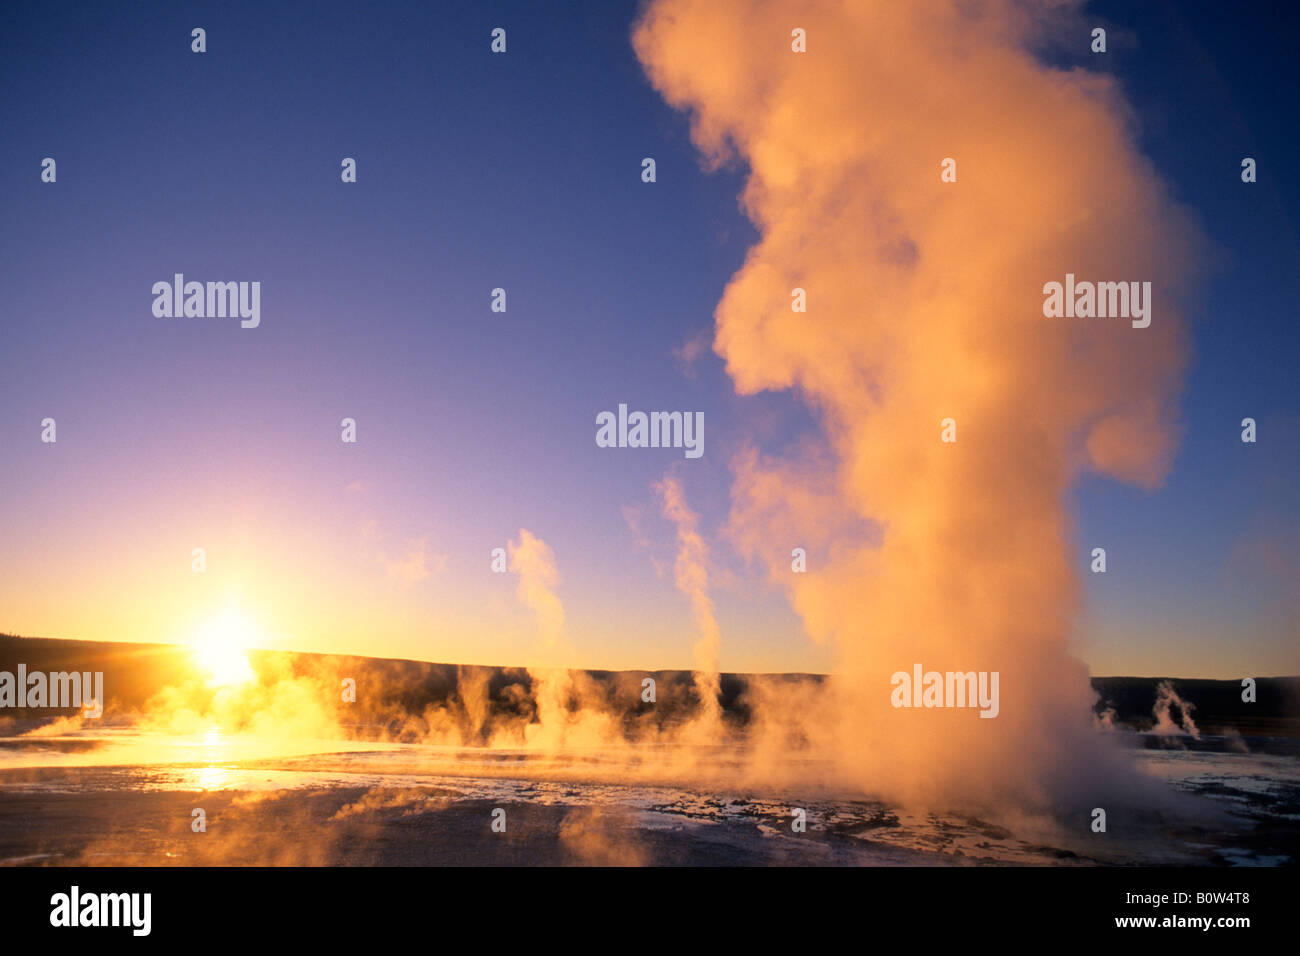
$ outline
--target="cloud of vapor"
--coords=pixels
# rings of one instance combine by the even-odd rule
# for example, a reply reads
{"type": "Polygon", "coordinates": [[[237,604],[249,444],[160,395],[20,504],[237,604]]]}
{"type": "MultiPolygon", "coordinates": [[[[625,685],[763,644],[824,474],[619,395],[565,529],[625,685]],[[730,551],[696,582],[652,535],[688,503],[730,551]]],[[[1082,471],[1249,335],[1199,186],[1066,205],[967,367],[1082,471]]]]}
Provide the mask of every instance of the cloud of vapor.
{"type": "Polygon", "coordinates": [[[525,529],[520,529],[518,541],[509,542],[509,569],[518,576],[518,597],[535,614],[544,648],[549,652],[557,650],[563,641],[565,616],[562,603],[555,592],[559,582],[559,575],[552,550],[548,544],[525,529]]]}
{"type": "Polygon", "coordinates": [[[388,574],[409,585],[418,583],[428,578],[431,573],[440,573],[446,569],[446,555],[429,554],[427,537],[409,544],[404,554],[385,563],[388,574]]]}
{"type": "Polygon", "coordinates": [[[525,529],[520,529],[518,541],[508,542],[510,570],[519,576],[518,596],[535,614],[542,641],[541,663],[528,668],[536,719],[523,727],[526,745],[549,750],[598,746],[617,737],[613,717],[595,705],[599,697],[584,674],[566,668],[574,652],[565,635],[564,607],[556,592],[560,578],[553,551],[545,541],[525,529]]]}
{"type": "Polygon", "coordinates": [[[1193,718],[1194,705],[1180,696],[1171,681],[1160,681],[1152,714],[1154,721],[1151,733],[1166,736],[1188,736],[1199,738],[1200,732],[1193,718]],[[1175,708],[1179,719],[1174,719],[1175,708]]]}
{"type": "Polygon", "coordinates": [[[643,866],[651,861],[651,855],[642,843],[633,815],[616,807],[597,806],[574,809],[568,813],[560,824],[559,835],[561,845],[581,866],[643,866]]]}
{"type": "Polygon", "coordinates": [[[135,725],[146,732],[201,735],[216,727],[225,735],[274,753],[280,745],[292,746],[297,741],[337,739],[345,736],[333,703],[338,700],[337,683],[322,673],[301,672],[291,653],[261,652],[257,655],[256,679],[241,685],[209,688],[200,673],[196,679],[165,684],[157,689],[134,718],[135,725]]]}
{"type": "Polygon", "coordinates": [[[632,43],[652,83],[670,104],[689,113],[693,140],[710,167],[737,161],[749,169],[740,203],[761,234],[717,306],[714,345],[739,393],[792,389],[818,414],[823,434],[781,458],[748,451],[736,458],[732,522],[741,549],[768,562],[814,639],[831,643],[837,658],[820,727],[803,727],[810,745],[834,754],[839,774],[855,785],[915,798],[993,800],[1007,793],[1043,806],[1084,795],[1111,777],[1108,745],[1092,726],[1088,673],[1067,649],[1079,594],[1066,501],[1073,480],[1090,471],[1153,489],[1163,481],[1177,443],[1176,405],[1187,352],[1180,303],[1200,252],[1198,234],[1136,147],[1130,113],[1116,81],[1100,73],[1049,66],[1035,52],[1058,40],[1086,49],[1087,35],[1071,2],[1032,7],[1017,2],[773,3],[766,0],[654,0],[635,29],[632,43]],[[1001,714],[987,721],[966,708],[893,708],[889,676],[916,663],[937,671],[999,671],[1001,714]],[[1044,318],[1042,287],[1068,273],[1083,281],[1151,281],[1152,324],[1137,330],[1126,319],[1044,318]],[[796,546],[808,549],[808,573],[790,573],[789,553],[796,546]],[[790,51],[794,27],[807,31],[807,53],[790,51]],[[957,182],[941,182],[941,160],[956,159],[957,182]],[[957,442],[940,442],[941,421],[955,419],[957,442]],[[795,287],[806,289],[807,313],[790,308],[795,287]]]}
{"type": "Polygon", "coordinates": [[[693,647],[695,688],[699,701],[697,712],[686,731],[691,738],[704,742],[717,743],[722,730],[721,721],[719,655],[721,634],[708,588],[708,548],[698,529],[698,516],[688,507],[680,480],[675,474],[670,473],[654,485],[655,494],[660,500],[663,514],[676,528],[677,552],[674,568],[676,586],[689,598],[696,637],[693,647]]]}
{"type": "Polygon", "coordinates": [[[562,744],[568,716],[568,701],[572,680],[566,669],[556,667],[555,658],[564,639],[564,612],[562,603],[554,590],[560,581],[552,549],[544,541],[525,529],[520,529],[518,541],[509,541],[509,567],[518,577],[518,596],[535,614],[548,666],[529,668],[538,720],[524,727],[528,743],[554,749],[562,744]]]}

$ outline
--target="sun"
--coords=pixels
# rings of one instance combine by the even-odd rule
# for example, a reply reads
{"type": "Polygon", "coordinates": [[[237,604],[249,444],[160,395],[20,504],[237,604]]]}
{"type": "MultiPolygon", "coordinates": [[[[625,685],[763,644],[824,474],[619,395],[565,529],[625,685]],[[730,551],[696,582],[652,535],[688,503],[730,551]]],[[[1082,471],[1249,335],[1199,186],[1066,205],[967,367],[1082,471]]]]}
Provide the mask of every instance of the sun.
{"type": "Polygon", "coordinates": [[[194,663],[208,675],[207,685],[215,687],[233,687],[254,681],[256,677],[245,652],[253,643],[258,632],[252,621],[237,608],[228,607],[201,625],[194,633],[190,641],[194,663]]]}

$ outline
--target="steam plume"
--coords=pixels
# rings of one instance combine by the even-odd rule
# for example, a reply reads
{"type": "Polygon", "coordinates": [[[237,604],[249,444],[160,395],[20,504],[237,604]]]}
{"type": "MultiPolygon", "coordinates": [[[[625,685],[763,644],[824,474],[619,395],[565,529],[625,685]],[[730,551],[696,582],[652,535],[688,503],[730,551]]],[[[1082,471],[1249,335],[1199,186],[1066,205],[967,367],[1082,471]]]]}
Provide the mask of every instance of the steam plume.
{"type": "Polygon", "coordinates": [[[1046,65],[1034,52],[1050,40],[1087,41],[1070,2],[1032,8],[1015,2],[771,3],[764,0],[656,0],[634,31],[633,45],[652,82],[670,104],[690,113],[693,140],[710,166],[739,161],[750,173],[740,202],[761,235],[717,305],[715,345],[739,393],[792,389],[818,413],[823,435],[782,459],[749,451],[737,457],[732,522],[741,548],[768,559],[814,639],[831,642],[837,655],[829,718],[809,733],[854,784],[911,797],[988,799],[1009,793],[1039,804],[1083,794],[1106,777],[1107,754],[1092,727],[1087,672],[1068,649],[1079,590],[1066,498],[1075,477],[1090,470],[1149,488],[1162,482],[1177,442],[1176,405],[1186,353],[1179,301],[1196,255],[1197,234],[1137,149],[1122,91],[1107,75],[1046,65]],[[962,709],[896,709],[890,705],[889,676],[916,663],[938,670],[1001,672],[1001,713],[991,721],[962,709]],[[1151,281],[1154,319],[1142,330],[1121,319],[1045,319],[1042,288],[1068,273],[1094,281],[1151,281]],[[793,545],[808,548],[810,572],[791,575],[787,558],[793,545]],[[791,52],[791,29],[806,30],[807,53],[791,52]],[[957,442],[940,442],[941,420],[955,419],[957,442]],[[956,159],[957,182],[939,178],[944,158],[956,159]],[[807,313],[791,311],[794,288],[806,290],[807,313]]]}

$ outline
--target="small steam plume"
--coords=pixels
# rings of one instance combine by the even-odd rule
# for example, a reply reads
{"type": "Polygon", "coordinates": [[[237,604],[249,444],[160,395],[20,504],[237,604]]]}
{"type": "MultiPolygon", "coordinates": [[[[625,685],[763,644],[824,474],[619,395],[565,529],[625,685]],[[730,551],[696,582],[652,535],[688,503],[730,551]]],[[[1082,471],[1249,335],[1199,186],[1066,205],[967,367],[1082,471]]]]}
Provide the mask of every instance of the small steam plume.
{"type": "Polygon", "coordinates": [[[563,742],[571,683],[570,674],[557,659],[564,645],[564,609],[554,590],[560,582],[552,548],[526,529],[520,529],[518,541],[508,542],[510,567],[519,578],[518,591],[519,599],[535,613],[542,642],[542,666],[529,666],[534,702],[537,709],[537,722],[526,727],[529,742],[548,748],[558,747],[563,742]]]}
{"type": "Polygon", "coordinates": [[[1190,736],[1199,740],[1200,732],[1192,716],[1194,705],[1182,699],[1173,686],[1172,681],[1164,680],[1158,685],[1157,694],[1152,713],[1155,723],[1151,730],[1152,734],[1172,736],[1190,736]],[[1173,719],[1173,708],[1177,708],[1178,720],[1173,719]]]}
{"type": "Polygon", "coordinates": [[[693,647],[695,688],[699,701],[697,711],[683,732],[684,738],[701,743],[718,743],[723,729],[721,720],[719,656],[721,635],[708,589],[708,548],[698,529],[698,516],[688,507],[679,477],[670,473],[653,486],[660,500],[664,516],[674,524],[676,530],[677,552],[674,568],[676,586],[689,598],[696,637],[693,647]]]}
{"type": "Polygon", "coordinates": [[[541,660],[529,666],[532,702],[536,710],[536,720],[523,726],[527,745],[549,750],[602,747],[620,741],[616,718],[610,713],[603,696],[585,673],[568,669],[575,654],[565,634],[563,605],[556,593],[560,578],[553,551],[548,544],[525,529],[520,529],[518,541],[509,542],[510,567],[519,577],[518,593],[520,598],[535,613],[542,640],[541,660]]]}

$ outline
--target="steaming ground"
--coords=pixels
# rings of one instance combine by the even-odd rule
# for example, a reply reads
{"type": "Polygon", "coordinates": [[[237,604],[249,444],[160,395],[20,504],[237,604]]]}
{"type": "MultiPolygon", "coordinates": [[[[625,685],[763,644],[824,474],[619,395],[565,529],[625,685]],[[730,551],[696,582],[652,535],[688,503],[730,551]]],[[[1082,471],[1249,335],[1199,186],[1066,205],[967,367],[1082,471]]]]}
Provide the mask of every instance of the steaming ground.
{"type": "MultiPolygon", "coordinates": [[[[1281,865],[1294,862],[1300,841],[1300,747],[1295,740],[1203,736],[1192,742],[1148,734],[1125,733],[1125,758],[1201,810],[1188,815],[1153,809],[1112,812],[1108,834],[1091,834],[1087,822],[913,811],[848,794],[654,782],[653,766],[683,762],[677,745],[645,745],[630,760],[626,750],[557,755],[524,750],[306,741],[271,755],[219,733],[190,737],[95,729],[57,736],[0,738],[0,862],[11,865],[501,865],[587,864],[602,865],[1130,865],[1134,864],[1281,865]],[[791,808],[807,809],[808,832],[791,832],[791,808]],[[499,806],[507,812],[507,833],[490,831],[491,812],[499,806]],[[207,833],[191,832],[192,810],[200,806],[207,814],[207,833]]],[[[735,758],[725,749],[702,755],[724,777],[735,758]]]]}

